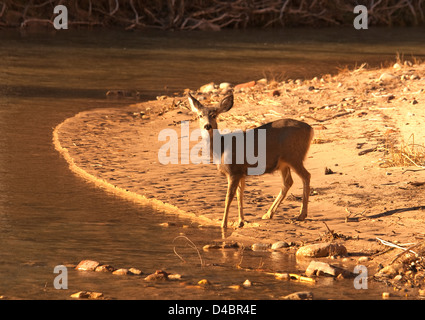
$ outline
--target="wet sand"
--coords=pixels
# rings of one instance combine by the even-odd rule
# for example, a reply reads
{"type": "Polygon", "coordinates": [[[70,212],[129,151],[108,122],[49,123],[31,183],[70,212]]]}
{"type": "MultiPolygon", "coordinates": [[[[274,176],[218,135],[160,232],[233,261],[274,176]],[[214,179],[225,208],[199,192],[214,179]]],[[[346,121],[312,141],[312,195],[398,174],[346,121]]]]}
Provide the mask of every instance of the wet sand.
{"type": "MultiPolygon", "coordinates": [[[[302,81],[268,82],[257,82],[255,86],[235,90],[235,105],[231,111],[219,117],[219,128],[246,129],[281,118],[291,118],[305,121],[315,128],[315,137],[304,165],[311,174],[311,194],[307,219],[301,222],[295,221],[301,206],[302,185],[300,179],[293,173],[294,184],[272,220],[261,219],[279,192],[282,183],[279,173],[247,177],[243,209],[247,222],[242,229],[233,228],[237,221],[237,200],[232,201],[227,238],[249,245],[257,242],[272,243],[282,240],[300,245],[330,240],[328,229],[333,230],[337,242],[344,244],[351,255],[370,255],[386,249],[376,237],[392,242],[407,243],[417,242],[425,238],[424,222],[425,196],[425,171],[421,170],[424,163],[413,163],[387,167],[394,155],[384,152],[405,142],[424,146],[425,140],[423,128],[425,121],[425,64],[401,64],[384,69],[371,69],[343,70],[337,75],[302,81]]],[[[158,141],[159,132],[164,129],[174,129],[180,137],[180,121],[195,119],[192,114],[179,106],[187,101],[182,97],[166,97],[121,108],[86,111],[66,120],[55,128],[53,135],[54,144],[76,174],[113,194],[158,210],[190,219],[193,224],[220,226],[223,213],[227,184],[226,177],[219,174],[213,164],[159,164],[158,151],[167,141],[158,141]]],[[[213,105],[221,100],[223,95],[219,93],[203,94],[205,105],[213,105]]],[[[198,128],[197,121],[190,121],[191,130],[198,128]]],[[[419,145],[416,150],[425,152],[419,145]]]]}

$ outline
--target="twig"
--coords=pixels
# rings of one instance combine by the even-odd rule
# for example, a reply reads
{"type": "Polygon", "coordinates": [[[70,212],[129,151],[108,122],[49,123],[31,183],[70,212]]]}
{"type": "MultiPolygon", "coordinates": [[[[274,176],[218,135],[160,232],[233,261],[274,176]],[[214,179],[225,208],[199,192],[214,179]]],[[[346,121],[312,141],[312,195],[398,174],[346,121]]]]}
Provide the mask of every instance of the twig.
{"type": "MultiPolygon", "coordinates": [[[[202,267],[204,266],[204,263],[202,258],[200,252],[196,246],[188,237],[184,236],[176,236],[178,237],[174,238],[173,243],[178,239],[180,238],[185,239],[188,243],[189,241],[190,246],[195,249],[197,253],[202,267]]],[[[186,261],[177,253],[176,248],[174,245],[173,250],[177,257],[179,257],[182,261],[186,263],[186,261]]]]}
{"type": "Polygon", "coordinates": [[[417,253],[411,250],[413,248],[417,246],[419,244],[414,244],[414,245],[408,248],[405,248],[401,246],[390,242],[376,237],[376,239],[380,241],[382,244],[387,246],[396,248],[413,253],[413,254],[418,255],[417,253]]]}

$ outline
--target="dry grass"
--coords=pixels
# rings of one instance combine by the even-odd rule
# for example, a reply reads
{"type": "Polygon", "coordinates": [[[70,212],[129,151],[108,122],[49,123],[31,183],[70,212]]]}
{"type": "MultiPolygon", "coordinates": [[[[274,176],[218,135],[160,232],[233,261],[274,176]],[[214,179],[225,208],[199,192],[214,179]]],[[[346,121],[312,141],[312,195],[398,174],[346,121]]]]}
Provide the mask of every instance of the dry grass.
{"type": "Polygon", "coordinates": [[[425,168],[425,145],[415,144],[414,137],[414,133],[409,137],[409,141],[407,143],[402,141],[398,147],[395,143],[394,140],[387,137],[385,144],[383,148],[386,154],[384,159],[380,164],[381,167],[392,167],[415,166],[419,168],[425,168]]]}

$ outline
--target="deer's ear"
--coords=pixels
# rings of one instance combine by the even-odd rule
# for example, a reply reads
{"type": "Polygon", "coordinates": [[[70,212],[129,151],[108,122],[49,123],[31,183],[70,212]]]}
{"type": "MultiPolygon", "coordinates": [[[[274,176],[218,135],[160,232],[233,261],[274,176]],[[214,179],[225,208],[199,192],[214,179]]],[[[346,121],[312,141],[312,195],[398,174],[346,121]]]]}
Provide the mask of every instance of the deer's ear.
{"type": "Polygon", "coordinates": [[[222,100],[220,103],[220,105],[217,110],[217,113],[223,113],[229,111],[233,106],[233,94],[231,94],[222,99],[224,100],[222,100]]]}
{"type": "Polygon", "coordinates": [[[190,108],[191,111],[196,113],[200,113],[202,108],[203,108],[203,105],[197,100],[189,93],[188,94],[188,100],[190,108]]]}

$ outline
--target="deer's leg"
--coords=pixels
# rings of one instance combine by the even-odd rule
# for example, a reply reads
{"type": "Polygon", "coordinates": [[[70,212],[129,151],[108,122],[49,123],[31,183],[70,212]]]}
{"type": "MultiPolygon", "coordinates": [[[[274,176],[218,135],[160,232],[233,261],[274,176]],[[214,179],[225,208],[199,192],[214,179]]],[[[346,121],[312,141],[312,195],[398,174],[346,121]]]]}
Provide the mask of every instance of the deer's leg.
{"type": "Polygon", "coordinates": [[[288,166],[284,166],[281,171],[283,182],[283,186],[279,193],[277,197],[267,212],[262,218],[263,219],[271,219],[280,204],[286,196],[288,191],[293,184],[293,181],[291,176],[290,169],[288,166]]]}
{"type": "Polygon", "coordinates": [[[238,205],[238,209],[239,217],[238,226],[239,228],[243,227],[244,223],[243,204],[243,200],[245,185],[245,177],[242,177],[239,182],[236,193],[237,195],[238,205]]]}
{"type": "Polygon", "coordinates": [[[298,221],[302,221],[307,217],[308,205],[309,198],[310,192],[310,181],[311,175],[305,168],[302,164],[298,167],[294,169],[298,175],[299,175],[302,180],[303,184],[303,200],[300,212],[300,214],[297,219],[298,221]]]}
{"type": "Polygon", "coordinates": [[[230,206],[231,203],[235,195],[240,179],[240,177],[230,176],[228,176],[228,186],[225,203],[225,207],[223,219],[222,224],[222,228],[227,228],[228,214],[230,206]]]}

